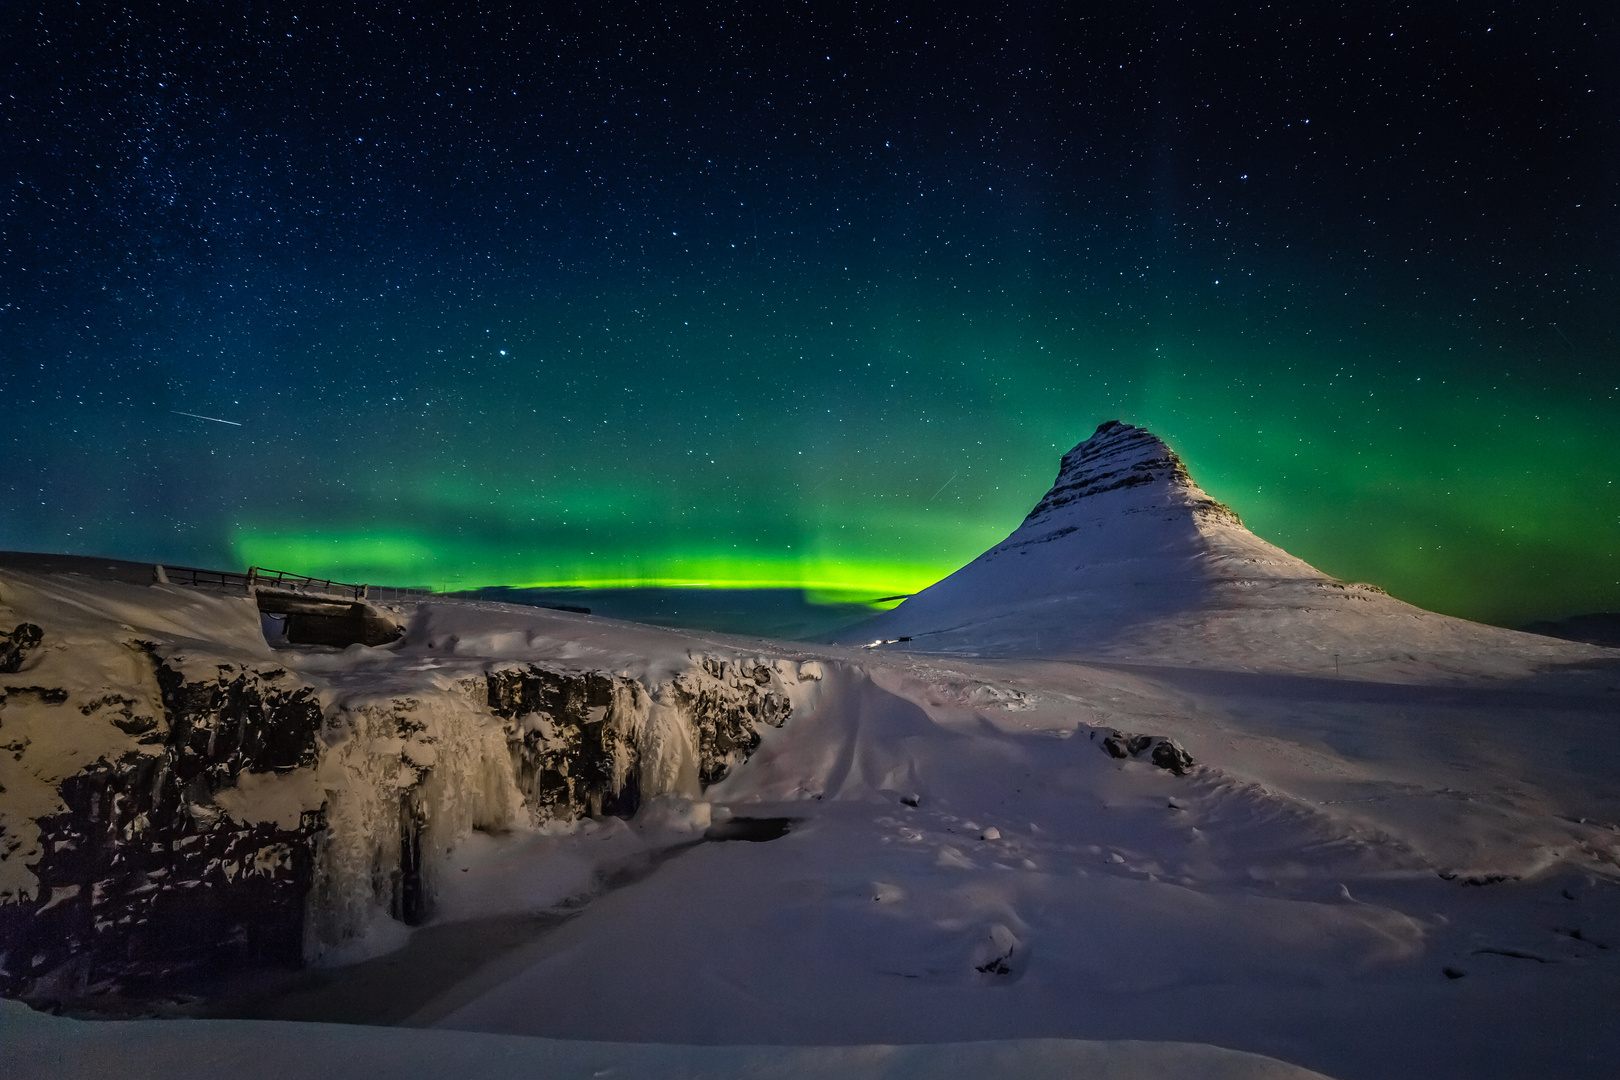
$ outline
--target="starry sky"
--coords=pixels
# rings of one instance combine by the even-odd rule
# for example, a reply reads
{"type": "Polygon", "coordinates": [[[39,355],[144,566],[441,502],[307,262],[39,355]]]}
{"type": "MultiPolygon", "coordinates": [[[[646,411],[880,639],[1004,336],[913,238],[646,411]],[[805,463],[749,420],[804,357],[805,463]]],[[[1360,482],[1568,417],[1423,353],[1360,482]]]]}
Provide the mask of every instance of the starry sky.
{"type": "Polygon", "coordinates": [[[1059,455],[1109,418],[1148,426],[1184,455],[1196,479],[1259,534],[1324,569],[1436,610],[1501,623],[1620,608],[1620,11],[1611,4],[1070,2],[1007,5],[737,4],[490,4],[67,3],[0,6],[0,547],[225,567],[262,566],[393,585],[803,588],[813,600],[867,599],[926,587],[1009,533],[1053,480],[1059,455]]]}

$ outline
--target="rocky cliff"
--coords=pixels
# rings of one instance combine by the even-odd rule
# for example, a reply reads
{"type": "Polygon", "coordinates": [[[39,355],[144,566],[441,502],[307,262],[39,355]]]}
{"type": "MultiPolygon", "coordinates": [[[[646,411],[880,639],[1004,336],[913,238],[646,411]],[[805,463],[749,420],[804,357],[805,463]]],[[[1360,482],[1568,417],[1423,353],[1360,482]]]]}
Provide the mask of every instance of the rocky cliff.
{"type": "Polygon", "coordinates": [[[0,684],[0,993],[61,1000],[121,991],[143,995],[183,986],[247,965],[294,965],[343,943],[383,918],[414,925],[432,916],[441,856],[471,832],[557,826],[590,815],[633,816],[644,799],[671,793],[693,798],[749,757],[765,729],[783,725],[815,671],[769,657],[680,655],[663,670],[628,673],[573,660],[490,656],[422,662],[397,649],[270,650],[256,634],[258,614],[247,598],[206,597],[179,589],[2,575],[0,605],[7,662],[0,684]],[[366,678],[347,669],[364,661],[378,667],[366,678]]]}

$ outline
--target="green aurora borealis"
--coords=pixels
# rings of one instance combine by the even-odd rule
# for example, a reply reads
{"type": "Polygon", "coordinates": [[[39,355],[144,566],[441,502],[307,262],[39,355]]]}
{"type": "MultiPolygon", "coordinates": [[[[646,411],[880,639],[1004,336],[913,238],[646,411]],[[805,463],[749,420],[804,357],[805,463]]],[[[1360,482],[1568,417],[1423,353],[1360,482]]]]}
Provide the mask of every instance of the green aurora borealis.
{"type": "Polygon", "coordinates": [[[1190,3],[1170,21],[1153,5],[1032,5],[1020,14],[882,18],[826,8],[788,17],[612,4],[566,17],[498,5],[476,21],[446,9],[261,16],[196,8],[155,21],[9,12],[5,35],[21,49],[1,112],[14,137],[0,274],[0,546],[215,566],[258,565],[348,580],[461,589],[490,585],[800,587],[819,600],[872,599],[924,588],[1004,537],[1048,488],[1063,452],[1110,418],[1150,427],[1258,534],[1340,578],[1373,582],[1423,607],[1503,624],[1620,607],[1620,335],[1620,130],[1613,21],[1575,9],[1284,5],[1245,15],[1190,3]]]}
{"type": "Polygon", "coordinates": [[[489,345],[463,338],[467,366],[452,381],[399,389],[412,405],[355,421],[362,447],[419,424],[462,451],[450,458],[405,449],[384,465],[355,450],[336,495],[312,513],[282,508],[245,519],[231,538],[238,563],[308,568],[355,580],[428,582],[440,588],[516,585],[803,587],[844,599],[916,591],[1008,534],[1051,482],[1059,455],[1101,420],[1118,416],[1161,432],[1186,458],[1196,478],[1262,535],[1341,578],[1373,581],[1422,606],[1503,621],[1612,603],[1620,570],[1613,453],[1604,449],[1613,399],[1583,402],[1566,387],[1525,385],[1525,355],[1505,357],[1509,347],[1417,323],[1406,341],[1372,341],[1311,315],[1258,336],[1227,327],[1199,334],[1224,311],[1214,285],[1163,306],[1157,331],[1098,333],[1035,287],[1011,302],[991,283],[971,291],[938,282],[932,303],[876,286],[799,302],[738,283],[683,303],[672,297],[565,323],[490,311],[489,345]]]}

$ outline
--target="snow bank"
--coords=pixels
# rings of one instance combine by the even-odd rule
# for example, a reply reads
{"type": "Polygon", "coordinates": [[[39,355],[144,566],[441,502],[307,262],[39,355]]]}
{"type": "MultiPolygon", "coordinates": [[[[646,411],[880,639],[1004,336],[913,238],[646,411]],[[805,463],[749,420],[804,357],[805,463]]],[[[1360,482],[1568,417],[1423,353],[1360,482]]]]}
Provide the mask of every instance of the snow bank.
{"type": "Polygon", "coordinates": [[[11,1080],[51,1080],[72,1076],[117,1076],[124,1080],[214,1080],[222,1075],[243,1080],[280,1080],[289,1075],[342,1076],[356,1080],[436,1080],[448,1076],[566,1080],[609,1076],[643,1080],[979,1080],[985,1077],[1015,1077],[1028,1080],[1311,1080],[1322,1075],[1261,1056],[1197,1044],[1043,1039],[916,1046],[846,1046],[824,1047],[700,1046],[582,1042],[467,1033],[245,1021],[81,1022],[43,1016],[15,1003],[0,1001],[0,1045],[11,1080]]]}

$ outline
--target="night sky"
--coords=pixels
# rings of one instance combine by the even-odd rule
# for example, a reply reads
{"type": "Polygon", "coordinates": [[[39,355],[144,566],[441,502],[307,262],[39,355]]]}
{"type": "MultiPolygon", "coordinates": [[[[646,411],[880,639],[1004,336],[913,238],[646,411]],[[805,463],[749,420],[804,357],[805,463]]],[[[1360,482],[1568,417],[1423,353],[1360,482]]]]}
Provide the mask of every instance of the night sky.
{"type": "Polygon", "coordinates": [[[1327,571],[1437,610],[1502,623],[1620,607],[1620,8],[1609,4],[980,4],[941,14],[860,4],[516,5],[68,4],[0,5],[0,549],[99,554],[213,567],[268,566],[349,580],[438,586],[691,584],[810,588],[812,597],[873,597],[925,587],[1009,533],[1052,481],[1061,453],[1110,418],[1151,427],[1258,533],[1327,571]]]}

